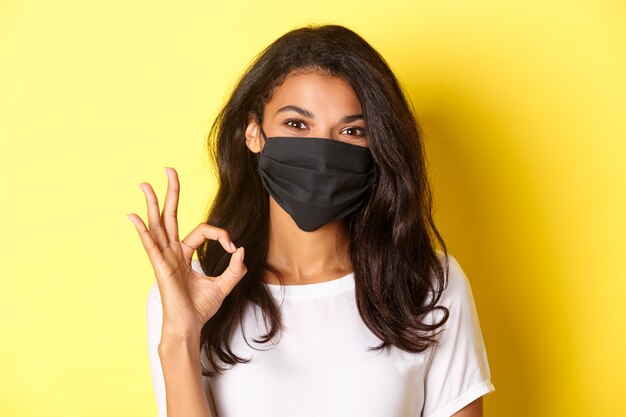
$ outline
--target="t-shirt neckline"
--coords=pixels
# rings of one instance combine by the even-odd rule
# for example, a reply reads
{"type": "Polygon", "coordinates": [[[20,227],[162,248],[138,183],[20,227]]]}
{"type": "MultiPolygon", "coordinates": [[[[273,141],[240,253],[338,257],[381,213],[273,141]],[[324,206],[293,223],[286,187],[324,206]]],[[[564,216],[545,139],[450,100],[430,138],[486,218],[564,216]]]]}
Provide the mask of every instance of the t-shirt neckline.
{"type": "Polygon", "coordinates": [[[320,296],[338,294],[349,290],[354,289],[354,272],[350,272],[350,273],[341,277],[327,281],[316,283],[297,285],[288,285],[272,284],[263,282],[273,296],[280,298],[284,293],[285,298],[290,297],[303,297],[320,296]]]}

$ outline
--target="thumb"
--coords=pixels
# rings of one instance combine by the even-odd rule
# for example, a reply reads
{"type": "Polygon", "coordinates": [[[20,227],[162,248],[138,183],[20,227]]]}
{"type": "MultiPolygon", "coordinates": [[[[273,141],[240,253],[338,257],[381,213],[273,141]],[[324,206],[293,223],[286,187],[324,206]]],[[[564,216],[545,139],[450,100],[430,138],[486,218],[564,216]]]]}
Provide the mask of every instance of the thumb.
{"type": "Polygon", "coordinates": [[[226,269],[215,281],[220,287],[225,296],[229,294],[237,283],[240,281],[247,272],[247,268],[243,262],[244,256],[244,248],[240,247],[235,252],[231,254],[231,258],[228,266],[226,269]]]}

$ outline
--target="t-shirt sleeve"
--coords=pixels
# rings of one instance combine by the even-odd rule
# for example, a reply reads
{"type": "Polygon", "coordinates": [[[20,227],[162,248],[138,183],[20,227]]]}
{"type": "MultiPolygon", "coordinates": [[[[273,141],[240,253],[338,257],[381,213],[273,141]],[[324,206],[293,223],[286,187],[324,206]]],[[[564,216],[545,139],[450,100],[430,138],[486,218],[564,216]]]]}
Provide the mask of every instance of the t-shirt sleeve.
{"type": "MultiPolygon", "coordinates": [[[[452,255],[448,254],[449,262],[448,284],[437,304],[449,308],[449,318],[443,326],[443,331],[436,336],[440,344],[432,349],[424,378],[424,401],[422,417],[449,417],[476,399],[495,390],[491,377],[486,350],[482,336],[478,315],[469,280],[457,261],[452,255]]],[[[443,316],[443,312],[435,310],[437,320],[443,316]]]]}
{"type": "MultiPolygon", "coordinates": [[[[150,290],[147,299],[147,333],[148,351],[150,371],[153,389],[157,406],[158,417],[167,417],[166,398],[165,384],[159,355],[158,354],[158,346],[161,340],[162,318],[162,304],[157,282],[155,281],[150,290]]],[[[210,409],[213,417],[217,417],[208,377],[203,377],[203,387],[208,400],[210,409]]],[[[194,259],[192,262],[192,268],[197,272],[203,273],[198,261],[194,259]]],[[[203,364],[207,367],[207,362],[201,358],[203,364]]],[[[204,350],[202,350],[200,355],[204,356],[204,350]]]]}

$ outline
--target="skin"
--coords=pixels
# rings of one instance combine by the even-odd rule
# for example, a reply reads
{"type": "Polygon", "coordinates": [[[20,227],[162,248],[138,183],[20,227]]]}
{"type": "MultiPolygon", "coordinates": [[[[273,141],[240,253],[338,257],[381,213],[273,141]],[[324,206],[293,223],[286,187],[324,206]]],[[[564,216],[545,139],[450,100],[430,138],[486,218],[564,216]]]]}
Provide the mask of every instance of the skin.
{"type": "MultiPolygon", "coordinates": [[[[301,137],[303,141],[308,137],[328,138],[368,148],[360,102],[349,84],[340,78],[313,71],[300,71],[288,75],[283,82],[273,93],[264,110],[263,130],[268,137],[282,136],[301,137]]],[[[349,274],[352,270],[348,256],[348,237],[340,229],[340,221],[328,223],[311,232],[302,231],[286,211],[270,196],[270,226],[267,262],[279,271],[284,278],[285,285],[309,284],[332,280],[349,274]]],[[[265,145],[257,118],[250,113],[246,133],[246,145],[253,153],[259,153],[265,145]]],[[[276,284],[281,282],[268,270],[262,278],[265,282],[276,284]]]]}
{"type": "Polygon", "coordinates": [[[181,241],[178,235],[177,213],[180,188],[177,173],[173,168],[166,168],[168,187],[163,210],[161,215],[156,195],[149,183],[138,184],[145,195],[148,211],[148,227],[138,215],[131,213],[126,215],[135,227],[154,270],[163,308],[163,321],[158,349],[161,362],[166,392],[167,415],[171,417],[212,417],[204,390],[201,370],[200,349],[198,342],[203,324],[216,313],[226,296],[247,272],[244,260],[244,248],[235,246],[226,230],[202,222],[181,241]],[[231,254],[230,263],[221,275],[209,278],[194,271],[191,267],[193,252],[207,239],[219,241],[223,248],[231,254]]]}
{"type": "Polygon", "coordinates": [[[453,415],[453,417],[483,417],[483,401],[482,397],[478,398],[463,408],[453,415]]]}
{"type": "MultiPolygon", "coordinates": [[[[265,108],[262,127],[267,137],[282,136],[301,137],[304,141],[308,137],[322,137],[368,148],[368,142],[360,102],[351,86],[341,78],[314,71],[299,71],[288,75],[283,82],[273,93],[265,108]],[[303,109],[306,115],[292,107],[303,109]]],[[[348,274],[351,270],[348,254],[348,237],[343,234],[339,226],[339,221],[329,223],[310,233],[300,230],[289,214],[270,196],[270,232],[267,262],[280,271],[285,279],[284,285],[308,284],[331,280],[348,274]]],[[[246,133],[246,146],[254,153],[260,152],[265,144],[257,118],[250,113],[246,133]]],[[[453,415],[457,417],[483,417],[482,396],[453,415]]],[[[268,271],[263,278],[265,282],[279,284],[279,280],[268,271]]]]}
{"type": "MultiPolygon", "coordinates": [[[[177,215],[180,186],[177,173],[173,168],[165,168],[168,186],[162,213],[154,189],[147,183],[138,184],[145,196],[148,209],[148,225],[134,212],[127,215],[135,227],[153,268],[163,305],[163,322],[159,352],[166,389],[167,414],[171,417],[212,417],[203,387],[198,341],[203,324],[217,312],[224,299],[247,272],[244,262],[244,247],[237,248],[226,230],[202,222],[183,239],[179,239],[177,215]],[[218,241],[231,256],[229,265],[221,275],[209,278],[192,270],[191,261],[194,252],[206,238],[218,241]]],[[[267,136],[321,137],[367,147],[368,145],[360,103],[351,87],[343,79],[312,71],[292,73],[274,92],[265,107],[263,129],[267,136]]],[[[305,232],[299,229],[291,217],[270,197],[270,229],[267,262],[278,270],[285,279],[284,285],[298,285],[327,281],[344,276],[352,271],[348,255],[348,237],[339,229],[340,221],[329,223],[312,232],[305,232]]],[[[259,153],[266,143],[261,135],[259,122],[250,113],[245,134],[245,144],[251,152],[259,153]]],[[[456,413],[455,417],[482,417],[482,396],[456,413]]],[[[265,282],[279,284],[279,280],[268,272],[262,277],[265,282]]]]}

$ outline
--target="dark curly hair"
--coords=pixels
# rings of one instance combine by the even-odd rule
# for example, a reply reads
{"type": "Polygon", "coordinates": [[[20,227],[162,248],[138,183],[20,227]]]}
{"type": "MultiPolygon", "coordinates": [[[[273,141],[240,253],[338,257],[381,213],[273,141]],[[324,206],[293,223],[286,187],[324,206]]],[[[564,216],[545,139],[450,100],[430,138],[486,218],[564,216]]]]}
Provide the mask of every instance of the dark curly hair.
{"type": "MultiPolygon", "coordinates": [[[[408,352],[420,352],[437,343],[435,330],[447,322],[449,310],[436,304],[447,284],[448,256],[444,242],[433,222],[431,195],[420,127],[402,88],[383,57],[358,34],[340,25],[311,25],[292,30],[279,38],[260,53],[241,77],[211,128],[207,142],[219,183],[218,190],[206,217],[206,223],[226,229],[237,245],[246,247],[247,273],[228,295],[218,311],[202,328],[200,343],[216,373],[203,367],[203,376],[212,376],[225,370],[225,366],[250,361],[234,354],[229,345],[230,335],[242,320],[247,302],[255,303],[262,311],[269,330],[257,343],[267,343],[283,329],[279,307],[261,279],[263,269],[273,269],[265,263],[268,247],[269,197],[257,171],[258,158],[244,145],[248,113],[263,115],[264,107],[275,89],[292,71],[312,69],[340,77],[349,83],[360,101],[367,130],[368,142],[378,173],[377,184],[359,209],[342,219],[341,225],[350,237],[349,254],[354,273],[356,302],[363,322],[383,343],[369,350],[385,349],[393,345],[408,352]],[[438,308],[444,313],[439,323],[427,323],[426,315],[438,308]],[[441,250],[435,248],[435,237],[441,246],[441,250]]],[[[219,275],[227,267],[230,257],[217,241],[207,240],[196,250],[202,269],[209,276],[219,275]]]]}

